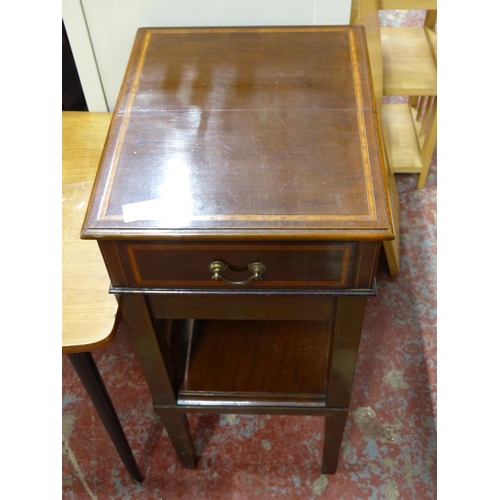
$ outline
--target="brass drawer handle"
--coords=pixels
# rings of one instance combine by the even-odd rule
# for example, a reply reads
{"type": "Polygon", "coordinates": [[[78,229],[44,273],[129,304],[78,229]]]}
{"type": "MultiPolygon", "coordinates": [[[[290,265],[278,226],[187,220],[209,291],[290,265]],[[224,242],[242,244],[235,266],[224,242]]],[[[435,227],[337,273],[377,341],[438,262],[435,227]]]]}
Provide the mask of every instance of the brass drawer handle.
{"type": "Polygon", "coordinates": [[[252,273],[251,277],[244,281],[233,281],[229,280],[222,275],[223,272],[227,270],[228,266],[224,262],[220,261],[213,261],[209,266],[210,271],[213,273],[212,280],[222,280],[230,284],[240,286],[244,286],[255,280],[263,280],[262,275],[266,269],[263,263],[259,261],[252,262],[247,266],[248,270],[252,273]]]}

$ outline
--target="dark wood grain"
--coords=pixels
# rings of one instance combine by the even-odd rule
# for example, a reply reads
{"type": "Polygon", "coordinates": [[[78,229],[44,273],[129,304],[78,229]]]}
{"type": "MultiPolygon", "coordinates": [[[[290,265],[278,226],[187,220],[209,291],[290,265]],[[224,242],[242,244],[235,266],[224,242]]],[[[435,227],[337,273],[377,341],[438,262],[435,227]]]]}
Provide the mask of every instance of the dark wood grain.
{"type": "Polygon", "coordinates": [[[105,240],[103,241],[98,241],[99,247],[105,263],[112,285],[120,287],[125,287],[128,285],[129,281],[123,267],[128,264],[121,262],[119,252],[121,245],[119,242],[105,240]]]}
{"type": "Polygon", "coordinates": [[[321,471],[324,474],[332,474],[336,472],[338,463],[344,430],[348,415],[348,409],[341,411],[333,412],[326,416],[325,415],[324,432],[323,453],[321,471]]]}
{"type": "Polygon", "coordinates": [[[394,238],[363,31],[358,25],[301,27],[139,29],[106,142],[81,237],[98,239],[112,283],[111,291],[125,298],[122,307],[157,409],[183,466],[193,467],[196,461],[186,416],[187,412],[296,414],[325,415],[325,436],[322,471],[329,474],[336,470],[347,415],[366,300],[375,291],[374,277],[381,241],[394,238]],[[209,265],[214,259],[226,263],[225,278],[243,282],[248,276],[246,266],[255,259],[265,263],[264,279],[241,286],[213,281],[209,265]]]}
{"type": "Polygon", "coordinates": [[[381,244],[378,242],[360,242],[358,249],[355,268],[356,268],[354,279],[354,288],[369,288],[373,286],[377,264],[379,256],[381,244]]]}
{"type": "Polygon", "coordinates": [[[176,400],[175,387],[172,383],[174,376],[173,364],[169,354],[165,333],[159,321],[152,318],[145,298],[139,294],[123,294],[122,310],[124,319],[127,323],[128,329],[139,357],[143,364],[143,370],[155,403],[162,404],[173,404],[176,400]]]}
{"type": "Polygon", "coordinates": [[[292,242],[276,244],[264,243],[236,244],[192,244],[188,242],[177,244],[144,243],[143,242],[121,244],[119,250],[129,286],[143,288],[235,288],[224,281],[214,281],[208,264],[216,260],[224,262],[229,268],[223,274],[228,280],[240,281],[252,276],[247,267],[250,262],[262,261],[266,268],[261,280],[255,281],[248,287],[253,289],[266,288],[321,288],[348,288],[353,286],[358,243],[351,242],[310,244],[306,245],[292,242]]]}
{"type": "Polygon", "coordinates": [[[184,405],[161,405],[155,406],[155,409],[160,408],[163,410],[175,413],[226,414],[279,415],[325,416],[331,415],[333,413],[349,411],[341,408],[330,408],[323,406],[313,406],[283,405],[267,406],[263,404],[259,406],[253,406],[250,408],[245,405],[224,404],[220,404],[200,405],[182,404],[184,405]]]}
{"type": "Polygon", "coordinates": [[[298,237],[334,238],[343,240],[388,239],[392,237],[373,111],[365,49],[361,41],[361,27],[338,26],[334,27],[200,29],[144,29],[139,31],[111,125],[83,232],[84,237],[112,238],[141,237],[155,238],[172,237],[267,239],[298,237]]]}
{"type": "Polygon", "coordinates": [[[367,298],[361,297],[339,297],[337,304],[337,312],[333,330],[333,337],[329,365],[330,369],[328,386],[327,405],[331,407],[338,407],[349,408],[352,385],[354,377],[359,346],[367,298]]]}
{"type": "Polygon", "coordinates": [[[330,340],[330,322],[256,321],[205,321],[192,340],[185,376],[178,395],[178,403],[197,401],[198,397],[201,404],[208,404],[212,401],[220,401],[223,394],[227,393],[224,399],[248,405],[271,405],[271,400],[284,405],[292,399],[299,403],[324,406],[326,398],[327,365],[330,340]]]}
{"type": "Polygon", "coordinates": [[[149,299],[153,313],[157,318],[202,319],[221,319],[288,320],[330,320],[334,318],[336,307],[336,297],[328,294],[315,295],[311,294],[269,293],[250,294],[243,291],[229,293],[224,296],[211,293],[205,294],[193,291],[188,294],[169,293],[150,295],[149,299]]]}
{"type": "MultiPolygon", "coordinates": [[[[145,298],[141,295],[135,294],[124,294],[123,299],[123,316],[126,322],[137,353],[139,357],[144,374],[152,395],[154,405],[176,404],[176,394],[174,364],[171,358],[165,333],[159,322],[151,318],[145,298]]],[[[196,461],[194,447],[186,415],[161,411],[159,413],[163,424],[168,433],[180,461],[184,467],[191,468],[195,467],[196,461]]]]}

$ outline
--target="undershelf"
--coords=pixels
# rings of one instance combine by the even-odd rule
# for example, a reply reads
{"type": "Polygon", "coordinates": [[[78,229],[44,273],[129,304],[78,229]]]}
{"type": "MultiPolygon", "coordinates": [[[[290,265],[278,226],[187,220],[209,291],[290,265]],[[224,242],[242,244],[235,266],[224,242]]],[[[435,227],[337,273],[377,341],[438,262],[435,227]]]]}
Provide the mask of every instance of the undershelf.
{"type": "Polygon", "coordinates": [[[198,321],[193,329],[186,328],[177,321],[171,336],[171,343],[183,344],[183,348],[176,347],[178,353],[176,371],[180,375],[177,405],[215,406],[220,405],[282,407],[325,407],[331,332],[331,321],[237,321],[198,321]]]}
{"type": "Polygon", "coordinates": [[[405,103],[391,104],[382,105],[382,119],[383,123],[384,137],[389,165],[390,170],[394,173],[420,173],[422,170],[422,165],[419,147],[411,108],[409,104],[405,103]]]}

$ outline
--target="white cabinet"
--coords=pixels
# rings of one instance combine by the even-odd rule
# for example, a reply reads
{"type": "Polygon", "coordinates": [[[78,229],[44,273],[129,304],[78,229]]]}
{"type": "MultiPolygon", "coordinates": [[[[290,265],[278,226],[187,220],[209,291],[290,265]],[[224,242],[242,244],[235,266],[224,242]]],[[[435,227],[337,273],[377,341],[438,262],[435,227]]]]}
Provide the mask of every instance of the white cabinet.
{"type": "Polygon", "coordinates": [[[139,27],[170,26],[213,26],[308,25],[349,24],[351,0],[185,0],[181,2],[170,0],[63,0],[63,18],[75,59],[87,102],[90,111],[113,111],[136,31],[139,27]]]}

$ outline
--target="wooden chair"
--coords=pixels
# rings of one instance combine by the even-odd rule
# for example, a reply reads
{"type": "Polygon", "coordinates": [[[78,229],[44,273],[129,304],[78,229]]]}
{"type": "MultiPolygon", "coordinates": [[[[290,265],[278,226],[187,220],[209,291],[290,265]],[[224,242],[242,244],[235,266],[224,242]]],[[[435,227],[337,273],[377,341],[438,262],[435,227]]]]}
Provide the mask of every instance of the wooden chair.
{"type": "Polygon", "coordinates": [[[435,29],[437,18],[437,0],[379,0],[379,10],[412,9],[426,10],[426,16],[422,27],[384,27],[380,28],[383,66],[384,96],[410,96],[408,104],[398,103],[385,104],[382,111],[389,166],[394,173],[419,173],[417,188],[424,188],[437,139],[437,36],[435,29]]]}
{"type": "Polygon", "coordinates": [[[364,24],[370,63],[380,134],[382,140],[381,149],[386,169],[386,180],[388,188],[395,235],[395,240],[383,242],[390,273],[393,276],[397,275],[400,269],[400,232],[399,199],[394,172],[390,167],[386,151],[381,113],[383,109],[383,88],[384,84],[383,75],[382,52],[377,0],[352,0],[351,24],[364,24]]]}
{"type": "Polygon", "coordinates": [[[379,0],[375,3],[370,0],[353,0],[351,18],[351,23],[362,24],[370,31],[372,36],[369,40],[369,45],[376,45],[376,59],[370,63],[380,67],[383,82],[382,96],[402,96],[409,97],[409,103],[385,103],[382,107],[382,125],[389,169],[393,173],[419,173],[417,188],[424,188],[437,139],[437,36],[435,30],[437,15],[437,0],[379,0]],[[378,20],[378,10],[410,10],[412,9],[427,10],[425,20],[421,27],[380,27],[378,20]],[[379,42],[374,34],[378,32],[379,42]]]}
{"type": "Polygon", "coordinates": [[[437,36],[435,30],[437,15],[437,0],[378,0],[378,10],[427,10],[425,21],[421,27],[380,27],[384,79],[384,96],[435,96],[437,92],[437,36]]]}
{"type": "Polygon", "coordinates": [[[419,173],[417,188],[423,188],[425,185],[437,139],[437,96],[419,96],[414,99],[410,99],[408,103],[397,103],[385,104],[382,109],[382,113],[384,132],[384,137],[389,164],[392,172],[397,173],[419,173]]]}
{"type": "Polygon", "coordinates": [[[63,112],[62,120],[63,138],[62,173],[62,220],[63,268],[62,303],[63,307],[62,352],[67,355],[94,405],[132,479],[139,484],[143,480],[108,393],[90,351],[106,347],[114,337],[119,319],[119,306],[114,296],[108,295],[109,279],[97,245],[94,241],[84,241],[80,239],[80,231],[110,120],[111,113],[63,112]]]}

